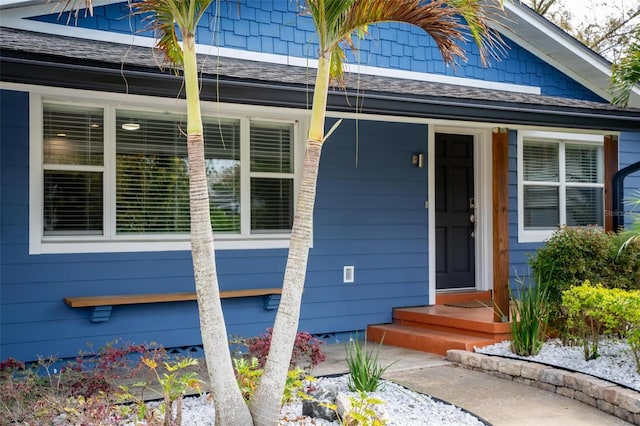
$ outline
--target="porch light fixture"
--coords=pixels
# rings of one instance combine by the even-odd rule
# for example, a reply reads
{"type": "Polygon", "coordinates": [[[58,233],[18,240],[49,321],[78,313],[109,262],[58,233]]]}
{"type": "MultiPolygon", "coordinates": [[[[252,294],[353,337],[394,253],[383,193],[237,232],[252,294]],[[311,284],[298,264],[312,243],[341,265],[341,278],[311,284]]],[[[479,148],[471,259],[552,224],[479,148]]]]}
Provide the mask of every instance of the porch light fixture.
{"type": "Polygon", "coordinates": [[[121,127],[125,130],[132,131],[139,130],[140,128],[140,124],[138,123],[133,123],[129,122],[131,123],[123,123],[121,127]]]}
{"type": "Polygon", "coordinates": [[[424,165],[424,154],[420,153],[415,153],[413,154],[412,155],[412,164],[417,167],[421,169],[424,165]]]}

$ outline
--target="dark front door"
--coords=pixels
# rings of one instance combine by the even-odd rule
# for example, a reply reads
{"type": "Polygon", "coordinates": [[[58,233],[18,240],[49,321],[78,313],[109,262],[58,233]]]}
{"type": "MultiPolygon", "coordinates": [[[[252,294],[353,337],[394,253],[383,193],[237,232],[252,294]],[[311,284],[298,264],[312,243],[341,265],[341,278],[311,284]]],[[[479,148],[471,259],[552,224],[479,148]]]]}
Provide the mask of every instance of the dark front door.
{"type": "Polygon", "coordinates": [[[473,136],[437,133],[435,137],[436,151],[436,182],[435,186],[436,210],[436,289],[440,290],[475,287],[474,220],[474,181],[473,136]]]}

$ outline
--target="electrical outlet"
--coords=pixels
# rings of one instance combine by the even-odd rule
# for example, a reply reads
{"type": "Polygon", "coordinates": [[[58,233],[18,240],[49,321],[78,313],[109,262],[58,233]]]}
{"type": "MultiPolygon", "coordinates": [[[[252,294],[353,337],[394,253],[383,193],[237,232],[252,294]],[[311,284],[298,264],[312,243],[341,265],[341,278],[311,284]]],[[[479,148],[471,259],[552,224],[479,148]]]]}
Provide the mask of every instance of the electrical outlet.
{"type": "Polygon", "coordinates": [[[354,266],[344,266],[343,271],[343,282],[346,283],[353,283],[355,282],[355,278],[354,273],[355,273],[354,266]]]}

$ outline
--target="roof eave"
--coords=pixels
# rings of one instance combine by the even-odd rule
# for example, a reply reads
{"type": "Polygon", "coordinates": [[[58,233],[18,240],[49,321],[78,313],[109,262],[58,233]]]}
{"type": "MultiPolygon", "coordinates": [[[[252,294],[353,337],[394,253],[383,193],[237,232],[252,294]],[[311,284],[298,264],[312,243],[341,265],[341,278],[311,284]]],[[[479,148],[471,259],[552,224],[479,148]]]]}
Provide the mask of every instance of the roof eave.
{"type": "MultiPolygon", "coordinates": [[[[572,78],[604,99],[611,101],[612,97],[609,89],[611,80],[611,63],[529,8],[516,1],[504,3],[506,15],[497,15],[493,24],[494,28],[538,57],[572,78]],[[517,27],[517,32],[511,29],[517,27]],[[536,40],[535,44],[530,40],[536,40]]],[[[640,107],[640,85],[636,85],[632,92],[629,102],[629,107],[640,107]]]]}
{"type": "MultiPolygon", "coordinates": [[[[637,130],[639,111],[620,109],[594,109],[565,106],[550,106],[511,102],[466,99],[462,98],[389,93],[370,91],[363,95],[356,90],[335,90],[330,93],[328,108],[333,111],[352,112],[358,97],[365,113],[434,119],[461,120],[507,124],[618,131],[637,130]]],[[[13,56],[4,51],[0,58],[3,81],[16,83],[62,87],[154,96],[173,96],[177,93],[181,93],[182,79],[172,74],[144,68],[85,65],[48,61],[41,55],[37,57],[13,56]]],[[[205,75],[202,79],[202,100],[297,108],[308,108],[309,86],[300,84],[252,80],[220,76],[205,75]]]]}

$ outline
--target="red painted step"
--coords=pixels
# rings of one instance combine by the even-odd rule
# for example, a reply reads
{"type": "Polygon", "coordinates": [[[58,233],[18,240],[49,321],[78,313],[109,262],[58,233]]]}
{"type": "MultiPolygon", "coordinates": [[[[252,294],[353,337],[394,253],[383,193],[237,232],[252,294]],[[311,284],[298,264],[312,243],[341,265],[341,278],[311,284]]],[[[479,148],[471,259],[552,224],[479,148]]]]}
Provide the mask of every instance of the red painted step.
{"type": "MultiPolygon", "coordinates": [[[[443,355],[450,349],[460,349],[471,350],[475,347],[480,347],[510,339],[511,333],[509,323],[497,323],[493,321],[493,307],[484,307],[468,308],[462,307],[441,305],[393,309],[393,324],[370,325],[367,330],[367,339],[376,342],[382,341],[386,344],[443,355]]],[[[466,292],[464,293],[449,293],[445,295],[438,295],[437,299],[438,303],[451,303],[473,301],[486,301],[489,305],[491,292],[466,292]]]]}

